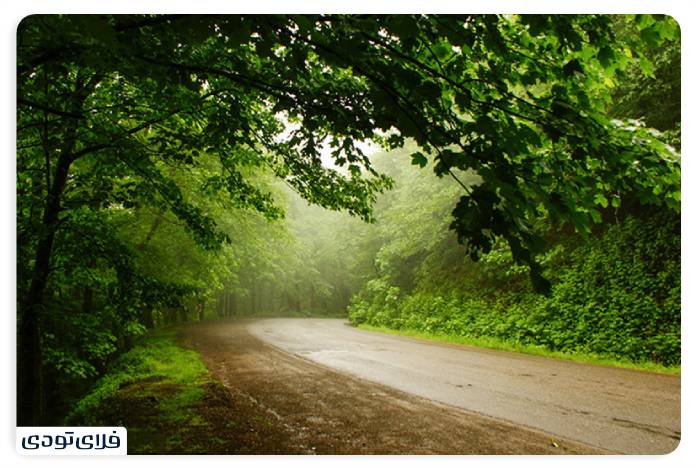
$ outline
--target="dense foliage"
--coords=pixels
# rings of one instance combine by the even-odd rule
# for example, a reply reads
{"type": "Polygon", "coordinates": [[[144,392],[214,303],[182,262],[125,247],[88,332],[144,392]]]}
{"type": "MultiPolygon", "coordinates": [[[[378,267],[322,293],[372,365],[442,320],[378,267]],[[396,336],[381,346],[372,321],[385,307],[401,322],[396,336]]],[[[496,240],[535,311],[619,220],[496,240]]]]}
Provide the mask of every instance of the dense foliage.
{"type": "Polygon", "coordinates": [[[678,217],[670,214],[654,214],[638,218],[630,217],[585,241],[577,239],[557,243],[544,263],[551,273],[552,292],[547,298],[533,293],[522,284],[520,268],[516,268],[505,251],[498,249],[485,256],[479,264],[472,264],[463,276],[446,280],[441,271],[432,271],[426,260],[417,271],[422,278],[411,289],[400,287],[389,276],[372,279],[356,297],[348,310],[352,323],[473,338],[491,337],[510,342],[539,346],[552,351],[576,352],[627,361],[660,363],[668,366],[680,364],[681,329],[680,324],[680,254],[678,217]],[[433,286],[433,278],[438,278],[439,285],[433,286]]]}
{"type": "MultiPolygon", "coordinates": [[[[680,255],[680,212],[646,207],[633,197],[624,198],[623,204],[600,210],[604,224],[585,237],[547,219],[540,219],[538,226],[549,246],[540,261],[554,286],[547,297],[533,294],[524,280],[524,268],[514,264],[510,252],[499,243],[476,264],[460,261],[463,253],[442,228],[432,223],[432,218],[439,219],[451,203],[450,187],[403,173],[403,169],[394,168],[384,171],[395,175],[396,193],[405,192],[378,210],[378,216],[385,221],[381,247],[375,254],[381,268],[356,295],[349,309],[349,317],[353,323],[447,335],[452,337],[491,338],[509,343],[635,362],[654,362],[668,366],[679,365],[681,360],[680,255]],[[430,209],[421,205],[415,210],[411,190],[429,201],[430,209]],[[399,238],[395,232],[407,227],[412,236],[399,238]],[[419,231],[418,226],[431,228],[426,235],[419,231]]],[[[641,50],[654,61],[629,66],[627,79],[611,91],[613,99],[608,111],[617,118],[633,118],[637,125],[647,125],[661,130],[660,139],[680,148],[680,42],[676,39],[661,47],[648,43],[641,50]]],[[[618,17],[615,24],[620,34],[625,34],[629,23],[625,17],[618,17]]]]}
{"type": "MultiPolygon", "coordinates": [[[[616,84],[661,70],[658,47],[678,37],[678,26],[671,19],[648,15],[619,19],[598,15],[539,16],[497,15],[344,15],[188,16],[146,15],[37,15],[26,18],[17,30],[17,200],[18,416],[20,425],[46,423],[45,401],[67,406],[110,361],[148,328],[175,321],[244,312],[341,312],[366,281],[410,294],[457,274],[458,282],[496,256],[506,254],[513,270],[530,277],[535,290],[559,296],[542,272],[545,263],[554,266],[547,243],[550,226],[585,236],[604,231],[608,211],[638,206],[680,211],[680,156],[656,133],[629,111],[610,114],[612,98],[633,104],[636,88],[619,97],[616,84]],[[374,222],[373,203],[393,182],[363,149],[367,140],[381,144],[402,162],[380,167],[398,181],[401,171],[413,171],[403,186],[384,196],[380,203],[398,202],[393,209],[376,211],[387,223],[368,227],[306,207],[301,200],[374,222]],[[465,258],[485,260],[476,266],[465,258]]],[[[674,297],[660,292],[654,301],[672,305],[674,297]]]]}

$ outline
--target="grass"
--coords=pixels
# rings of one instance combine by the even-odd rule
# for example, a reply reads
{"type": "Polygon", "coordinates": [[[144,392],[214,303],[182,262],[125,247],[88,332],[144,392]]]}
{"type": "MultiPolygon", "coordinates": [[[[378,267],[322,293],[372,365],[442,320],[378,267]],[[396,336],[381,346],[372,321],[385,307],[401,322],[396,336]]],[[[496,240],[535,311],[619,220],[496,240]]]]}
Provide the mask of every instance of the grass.
{"type": "Polygon", "coordinates": [[[278,429],[276,421],[258,404],[244,397],[237,397],[208,371],[198,353],[188,348],[187,343],[180,340],[178,334],[184,330],[180,326],[149,333],[132,349],[121,356],[107,372],[80,401],[64,423],[73,426],[124,426],[128,432],[128,454],[243,454],[278,453],[278,447],[286,447],[287,433],[278,429]]]}
{"type": "Polygon", "coordinates": [[[294,445],[290,444],[287,430],[279,427],[275,418],[261,405],[243,396],[237,396],[208,371],[198,353],[188,348],[178,335],[187,336],[182,326],[151,332],[140,340],[136,346],[116,360],[107,372],[79,402],[64,423],[70,426],[124,426],[128,432],[128,454],[242,454],[295,453],[294,445]]]}
{"type": "Polygon", "coordinates": [[[73,411],[67,418],[68,422],[74,419],[80,419],[89,422],[96,409],[98,409],[104,400],[114,396],[121,390],[130,386],[128,395],[136,397],[156,396],[157,388],[177,388],[173,398],[167,400],[162,409],[169,414],[189,406],[202,396],[203,392],[199,387],[210,381],[209,373],[197,353],[183,348],[177,345],[174,331],[163,330],[151,334],[115,362],[114,368],[98,381],[89,393],[78,403],[73,411]],[[147,381],[148,385],[131,385],[147,381]]]}
{"type": "Polygon", "coordinates": [[[676,375],[681,375],[681,366],[666,366],[652,362],[635,362],[611,358],[590,353],[553,351],[541,346],[529,345],[506,341],[491,337],[478,337],[456,336],[439,333],[431,333],[406,329],[397,330],[381,326],[375,326],[361,323],[358,328],[365,330],[440,342],[467,345],[491,349],[522,353],[592,364],[655,372],[676,375]]]}
{"type": "Polygon", "coordinates": [[[197,353],[177,345],[175,331],[163,330],[150,334],[117,360],[111,370],[98,381],[87,395],[80,400],[65,422],[69,425],[123,425],[129,430],[129,453],[162,453],[195,451],[196,446],[187,443],[187,434],[191,429],[205,424],[198,411],[206,392],[206,386],[213,383],[213,379],[197,353]]]}

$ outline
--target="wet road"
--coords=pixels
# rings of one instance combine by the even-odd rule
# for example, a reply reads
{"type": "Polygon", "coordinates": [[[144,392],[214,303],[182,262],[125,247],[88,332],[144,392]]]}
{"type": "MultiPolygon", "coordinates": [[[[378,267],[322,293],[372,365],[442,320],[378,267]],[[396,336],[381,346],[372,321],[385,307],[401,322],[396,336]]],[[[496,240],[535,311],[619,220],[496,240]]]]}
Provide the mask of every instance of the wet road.
{"type": "Polygon", "coordinates": [[[631,454],[665,454],[677,447],[680,436],[680,378],[676,376],[581,364],[562,360],[455,345],[439,344],[356,329],[337,319],[266,319],[249,323],[248,330],[251,334],[282,350],[346,373],[442,403],[551,433],[615,452],[631,454]]]}

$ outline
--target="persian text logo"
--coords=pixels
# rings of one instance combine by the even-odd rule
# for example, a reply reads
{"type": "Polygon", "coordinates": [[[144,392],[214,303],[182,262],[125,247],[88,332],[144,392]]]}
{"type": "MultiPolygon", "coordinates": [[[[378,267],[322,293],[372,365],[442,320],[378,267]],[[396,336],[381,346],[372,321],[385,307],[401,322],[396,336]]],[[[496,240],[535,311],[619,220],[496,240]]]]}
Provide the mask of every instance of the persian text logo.
{"type": "Polygon", "coordinates": [[[24,455],[127,455],[127,430],[123,427],[17,427],[16,447],[19,454],[24,455]]]}

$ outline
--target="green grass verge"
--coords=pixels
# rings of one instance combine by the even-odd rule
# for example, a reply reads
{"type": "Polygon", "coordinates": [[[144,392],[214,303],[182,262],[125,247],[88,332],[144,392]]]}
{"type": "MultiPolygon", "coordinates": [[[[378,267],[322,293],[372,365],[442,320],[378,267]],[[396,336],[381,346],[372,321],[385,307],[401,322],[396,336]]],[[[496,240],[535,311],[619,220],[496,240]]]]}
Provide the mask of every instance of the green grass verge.
{"type": "Polygon", "coordinates": [[[213,380],[198,354],[177,344],[175,331],[162,330],[150,334],[116,361],[112,369],[97,382],[89,393],[79,401],[64,423],[68,425],[124,425],[129,431],[129,453],[157,453],[186,452],[198,448],[184,444],[188,432],[204,423],[199,413],[199,406],[213,380]]]}
{"type": "Polygon", "coordinates": [[[97,381],[90,392],[82,398],[64,423],[71,426],[124,426],[128,432],[128,454],[281,454],[296,453],[299,449],[293,444],[290,432],[279,425],[273,415],[253,399],[234,395],[207,370],[199,354],[189,348],[184,325],[155,331],[142,338],[135,347],[120,357],[102,378],[97,381]]]}
{"type": "Polygon", "coordinates": [[[68,422],[79,418],[82,422],[94,423],[93,418],[103,401],[116,395],[118,391],[138,382],[146,382],[150,384],[131,389],[130,395],[135,397],[152,396],[158,388],[177,388],[172,398],[166,400],[165,414],[173,415],[179,410],[188,406],[203,394],[199,387],[211,381],[207,369],[196,352],[182,348],[177,344],[174,331],[163,330],[150,334],[137,345],[118,359],[111,370],[97,382],[89,393],[81,399],[66,420],[68,422]]]}
{"type": "Polygon", "coordinates": [[[542,346],[529,345],[505,341],[491,337],[478,337],[456,336],[438,333],[430,333],[406,329],[393,329],[381,326],[376,326],[365,324],[361,324],[356,327],[364,330],[404,336],[439,342],[467,345],[485,348],[536,355],[598,365],[609,366],[677,375],[681,373],[681,366],[666,366],[652,362],[634,362],[609,358],[589,353],[552,351],[542,346]]]}

